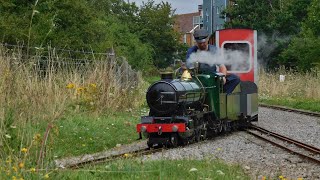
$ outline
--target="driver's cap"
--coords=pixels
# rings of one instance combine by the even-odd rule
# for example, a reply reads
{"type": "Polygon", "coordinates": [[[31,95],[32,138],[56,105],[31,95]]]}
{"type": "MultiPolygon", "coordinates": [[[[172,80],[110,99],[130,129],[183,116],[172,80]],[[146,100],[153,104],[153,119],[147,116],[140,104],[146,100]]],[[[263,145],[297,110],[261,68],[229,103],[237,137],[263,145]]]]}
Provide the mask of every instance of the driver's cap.
{"type": "Polygon", "coordinates": [[[196,42],[199,43],[206,42],[207,38],[209,35],[208,31],[204,29],[196,29],[194,32],[194,37],[196,42]]]}

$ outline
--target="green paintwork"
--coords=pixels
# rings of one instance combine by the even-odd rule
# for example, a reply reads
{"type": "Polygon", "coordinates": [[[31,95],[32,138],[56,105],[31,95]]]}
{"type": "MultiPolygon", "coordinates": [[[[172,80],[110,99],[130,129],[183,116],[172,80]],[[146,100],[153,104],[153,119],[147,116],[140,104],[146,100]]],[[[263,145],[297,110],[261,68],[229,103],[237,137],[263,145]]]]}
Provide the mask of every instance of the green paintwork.
{"type": "Polygon", "coordinates": [[[227,103],[227,118],[230,120],[237,120],[240,118],[238,117],[240,114],[240,105],[241,107],[240,100],[240,95],[241,91],[240,84],[238,84],[233,91],[232,94],[231,94],[226,97],[227,103]]]}
{"type": "Polygon", "coordinates": [[[227,116],[229,120],[238,120],[238,117],[240,113],[240,94],[238,93],[233,93],[227,96],[227,102],[228,106],[227,111],[227,116]]]}
{"type": "Polygon", "coordinates": [[[220,117],[219,115],[220,119],[225,119],[227,116],[227,102],[226,93],[220,93],[220,117]]]}
{"type": "Polygon", "coordinates": [[[222,93],[223,89],[222,80],[222,76],[214,73],[204,73],[196,75],[199,80],[200,80],[204,87],[206,87],[206,92],[205,105],[206,103],[209,107],[209,111],[214,111],[218,119],[219,117],[220,119],[220,93],[222,93]]]}

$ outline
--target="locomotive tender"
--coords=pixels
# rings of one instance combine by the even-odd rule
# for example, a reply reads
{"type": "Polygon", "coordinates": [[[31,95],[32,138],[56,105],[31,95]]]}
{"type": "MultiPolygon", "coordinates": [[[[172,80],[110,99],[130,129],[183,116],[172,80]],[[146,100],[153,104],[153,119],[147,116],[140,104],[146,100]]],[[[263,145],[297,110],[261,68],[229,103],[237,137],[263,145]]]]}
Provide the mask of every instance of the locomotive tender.
{"type": "Polygon", "coordinates": [[[216,31],[216,45],[222,49],[227,49],[244,51],[247,56],[244,60],[246,65],[241,69],[232,69],[232,62],[229,66],[231,72],[237,74],[242,80],[236,87],[231,94],[226,94],[223,90],[223,74],[211,72],[209,69],[201,68],[201,63],[196,62],[194,68],[185,70],[182,75],[174,79],[172,74],[163,74],[161,80],[156,82],[149,87],[146,96],[147,102],[150,109],[148,116],[141,117],[141,123],[137,125],[137,131],[149,139],[147,143],[149,147],[166,145],[167,146],[175,147],[193,142],[197,142],[206,139],[206,137],[240,128],[246,127],[252,121],[258,121],[258,107],[257,80],[257,76],[256,31],[247,29],[228,29],[216,31]]]}

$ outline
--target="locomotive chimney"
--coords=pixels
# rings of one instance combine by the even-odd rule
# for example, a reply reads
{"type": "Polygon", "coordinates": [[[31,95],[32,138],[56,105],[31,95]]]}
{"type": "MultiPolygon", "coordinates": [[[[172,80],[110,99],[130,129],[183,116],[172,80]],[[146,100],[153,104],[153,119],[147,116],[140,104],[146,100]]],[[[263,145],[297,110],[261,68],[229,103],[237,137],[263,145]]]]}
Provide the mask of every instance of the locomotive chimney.
{"type": "Polygon", "coordinates": [[[172,80],[173,78],[173,72],[167,71],[166,72],[162,72],[160,73],[161,77],[161,80],[172,80]]]}

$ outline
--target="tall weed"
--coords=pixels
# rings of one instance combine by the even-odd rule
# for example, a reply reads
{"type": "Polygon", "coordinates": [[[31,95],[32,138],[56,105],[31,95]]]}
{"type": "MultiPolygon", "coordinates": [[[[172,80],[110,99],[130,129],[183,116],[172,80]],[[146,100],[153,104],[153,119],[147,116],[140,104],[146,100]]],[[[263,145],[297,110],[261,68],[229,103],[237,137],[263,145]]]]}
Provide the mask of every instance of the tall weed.
{"type": "Polygon", "coordinates": [[[284,68],[280,68],[278,72],[266,72],[261,69],[259,76],[259,96],[261,99],[276,98],[299,99],[305,99],[306,102],[310,99],[320,101],[320,71],[315,69],[309,72],[303,73],[291,70],[285,70],[284,68]],[[285,78],[283,82],[280,81],[280,75],[284,76],[285,78]]]}
{"type": "Polygon", "coordinates": [[[90,60],[76,61],[56,53],[54,49],[50,49],[46,55],[40,54],[30,57],[26,60],[20,48],[10,49],[2,46],[0,49],[0,155],[0,174],[4,172],[8,175],[17,175],[23,172],[32,172],[36,169],[44,168],[48,162],[46,157],[50,159],[50,148],[47,142],[52,141],[50,134],[57,133],[55,126],[55,122],[64,117],[84,112],[94,115],[108,114],[118,110],[125,110],[129,111],[140,106],[144,101],[144,93],[145,83],[142,81],[141,74],[132,70],[125,59],[105,56],[96,57],[93,53],[90,60]],[[23,170],[26,164],[34,169],[27,171],[23,170]]]}

